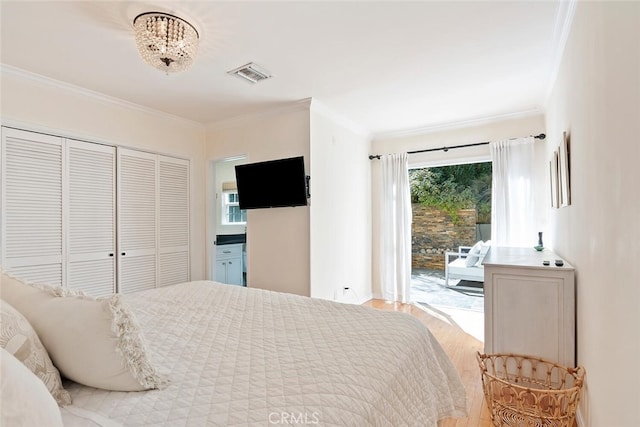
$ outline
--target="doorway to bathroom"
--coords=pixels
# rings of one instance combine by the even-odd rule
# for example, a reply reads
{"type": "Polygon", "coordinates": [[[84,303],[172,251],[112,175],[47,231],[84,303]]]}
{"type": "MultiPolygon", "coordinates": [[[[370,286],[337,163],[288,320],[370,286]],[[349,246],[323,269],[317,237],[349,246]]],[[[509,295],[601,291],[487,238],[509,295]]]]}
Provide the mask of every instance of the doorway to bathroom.
{"type": "Polygon", "coordinates": [[[247,286],[247,258],[246,254],[247,230],[247,216],[246,211],[240,209],[236,181],[235,166],[246,163],[246,156],[238,156],[210,162],[210,173],[209,177],[212,183],[208,201],[210,214],[208,220],[212,230],[209,234],[210,248],[209,279],[218,282],[232,285],[247,286]]]}

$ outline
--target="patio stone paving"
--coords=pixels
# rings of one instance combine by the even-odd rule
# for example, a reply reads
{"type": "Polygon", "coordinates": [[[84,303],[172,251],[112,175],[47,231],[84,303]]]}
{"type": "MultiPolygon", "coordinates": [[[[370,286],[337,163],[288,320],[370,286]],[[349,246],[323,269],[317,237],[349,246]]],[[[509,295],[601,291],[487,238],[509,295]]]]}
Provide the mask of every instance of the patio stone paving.
{"type": "MultiPolygon", "coordinates": [[[[482,292],[465,291],[452,289],[445,286],[444,272],[435,270],[417,269],[412,270],[411,287],[411,298],[413,302],[420,302],[435,306],[470,310],[479,312],[483,312],[484,308],[484,300],[482,292]]],[[[450,285],[458,284],[459,280],[449,280],[450,285]]]]}

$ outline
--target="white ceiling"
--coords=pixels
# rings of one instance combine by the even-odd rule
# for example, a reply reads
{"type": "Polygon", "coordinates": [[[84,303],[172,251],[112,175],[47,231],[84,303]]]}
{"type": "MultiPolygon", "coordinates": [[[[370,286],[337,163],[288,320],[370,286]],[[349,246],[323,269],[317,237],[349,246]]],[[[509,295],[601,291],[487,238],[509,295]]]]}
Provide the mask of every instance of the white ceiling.
{"type": "Polygon", "coordinates": [[[240,115],[251,114],[311,97],[368,132],[379,134],[541,111],[552,80],[561,45],[566,1],[421,2],[337,1],[296,2],[118,1],[101,2],[91,1],[1,1],[1,63],[205,124],[213,124],[240,115]],[[192,69],[168,76],[144,63],[137,52],[132,27],[133,18],[142,11],[168,11],[191,21],[200,30],[201,44],[192,69]],[[252,86],[225,73],[252,60],[273,73],[276,77],[252,86]]]}

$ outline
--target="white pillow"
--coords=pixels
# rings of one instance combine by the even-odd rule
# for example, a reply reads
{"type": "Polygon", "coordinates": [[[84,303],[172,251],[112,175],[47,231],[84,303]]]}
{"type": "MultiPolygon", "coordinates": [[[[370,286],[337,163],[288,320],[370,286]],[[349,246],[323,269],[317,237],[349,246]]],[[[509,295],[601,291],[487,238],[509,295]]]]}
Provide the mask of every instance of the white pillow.
{"type": "Polygon", "coordinates": [[[487,254],[491,247],[491,240],[487,240],[489,241],[484,242],[480,250],[479,256],[478,260],[476,264],[477,267],[482,267],[482,263],[487,254]]]}
{"type": "Polygon", "coordinates": [[[6,350],[1,348],[0,359],[0,393],[2,397],[0,407],[0,425],[16,427],[62,427],[63,423],[59,407],[44,383],[22,363],[6,350]]]}
{"type": "Polygon", "coordinates": [[[483,241],[479,241],[470,249],[469,254],[466,258],[466,267],[474,267],[477,262],[479,258],[478,254],[480,254],[481,248],[483,244],[483,241]]]}
{"type": "Polygon", "coordinates": [[[54,364],[66,378],[88,386],[115,391],[138,391],[163,387],[168,382],[158,374],[148,358],[142,334],[132,312],[124,305],[119,294],[101,298],[94,298],[65,288],[34,284],[28,284],[2,272],[2,297],[21,312],[29,321],[47,349],[54,364]]]}
{"type": "Polygon", "coordinates": [[[0,300],[0,346],[15,358],[21,362],[42,381],[57,403],[62,406],[71,404],[70,394],[63,388],[59,372],[53,364],[46,350],[32,327],[24,316],[4,300],[0,300]]]}

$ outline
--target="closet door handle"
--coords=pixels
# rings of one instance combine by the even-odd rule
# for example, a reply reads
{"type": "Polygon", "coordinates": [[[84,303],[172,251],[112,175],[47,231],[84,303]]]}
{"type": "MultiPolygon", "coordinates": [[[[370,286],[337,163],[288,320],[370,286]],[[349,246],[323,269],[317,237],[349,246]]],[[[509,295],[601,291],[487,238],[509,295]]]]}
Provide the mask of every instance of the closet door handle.
{"type": "Polygon", "coordinates": [[[114,253],[109,253],[109,257],[113,257],[114,255],[114,253]]]}
{"type": "Polygon", "coordinates": [[[126,252],[122,252],[121,255],[124,256],[126,255],[126,252]]]}

